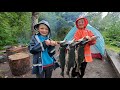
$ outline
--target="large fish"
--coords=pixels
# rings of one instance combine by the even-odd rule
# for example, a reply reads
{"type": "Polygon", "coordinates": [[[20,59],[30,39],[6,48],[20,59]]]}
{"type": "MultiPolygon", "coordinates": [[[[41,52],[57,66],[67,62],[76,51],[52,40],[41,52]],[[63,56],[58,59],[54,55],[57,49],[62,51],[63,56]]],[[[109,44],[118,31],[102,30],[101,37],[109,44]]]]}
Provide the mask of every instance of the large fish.
{"type": "MultiPolygon", "coordinates": [[[[98,50],[103,57],[105,54],[105,44],[104,39],[100,32],[89,24],[88,24],[86,28],[91,31],[92,31],[92,32],[95,36],[99,36],[99,38],[97,40],[95,46],[97,50],[98,48],[98,50]]],[[[64,40],[70,41],[71,40],[72,40],[74,35],[77,30],[76,26],[74,26],[68,33],[65,37],[64,40]]]]}

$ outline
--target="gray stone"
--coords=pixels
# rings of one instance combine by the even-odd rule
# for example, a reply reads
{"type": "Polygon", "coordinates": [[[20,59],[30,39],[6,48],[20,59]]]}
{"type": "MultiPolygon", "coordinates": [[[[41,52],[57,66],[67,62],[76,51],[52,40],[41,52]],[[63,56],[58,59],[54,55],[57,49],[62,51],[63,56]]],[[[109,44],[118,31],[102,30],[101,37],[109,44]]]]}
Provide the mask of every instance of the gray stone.
{"type": "Polygon", "coordinates": [[[7,61],[7,57],[3,55],[1,55],[0,58],[0,63],[6,62],[7,61]]]}
{"type": "Polygon", "coordinates": [[[115,53],[115,52],[111,50],[107,50],[107,55],[111,62],[111,63],[113,66],[119,78],[120,78],[120,59],[118,57],[117,53],[115,53]]]}

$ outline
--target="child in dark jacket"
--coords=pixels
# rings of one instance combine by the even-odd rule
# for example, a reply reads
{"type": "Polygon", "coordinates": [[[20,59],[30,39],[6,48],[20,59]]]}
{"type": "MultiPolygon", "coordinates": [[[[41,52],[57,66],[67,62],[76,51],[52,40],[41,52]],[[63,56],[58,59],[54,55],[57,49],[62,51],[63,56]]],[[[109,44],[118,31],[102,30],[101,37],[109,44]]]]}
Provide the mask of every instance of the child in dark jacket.
{"type": "Polygon", "coordinates": [[[38,30],[39,33],[32,36],[29,46],[29,50],[32,55],[33,53],[33,63],[32,70],[32,74],[36,74],[36,77],[39,78],[51,78],[53,69],[55,65],[55,60],[53,56],[55,53],[55,47],[57,44],[57,42],[50,39],[50,33],[51,35],[50,27],[49,23],[47,21],[43,20],[41,21],[37,24],[34,27],[35,30],[38,30]]]}

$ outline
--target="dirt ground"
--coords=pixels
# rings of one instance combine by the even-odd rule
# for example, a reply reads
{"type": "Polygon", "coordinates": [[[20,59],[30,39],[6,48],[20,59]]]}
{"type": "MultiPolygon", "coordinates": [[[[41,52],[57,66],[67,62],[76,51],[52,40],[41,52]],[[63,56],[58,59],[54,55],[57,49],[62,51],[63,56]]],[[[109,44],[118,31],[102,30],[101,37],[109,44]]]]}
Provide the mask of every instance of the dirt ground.
{"type": "MultiPolygon", "coordinates": [[[[109,60],[103,60],[103,61],[98,59],[94,59],[94,61],[90,63],[89,62],[86,68],[86,72],[84,77],[82,78],[118,78],[114,70],[112,65],[111,65],[109,60]]],[[[7,62],[3,62],[5,63],[0,63],[0,76],[3,78],[36,78],[35,75],[31,74],[31,70],[27,73],[21,76],[16,76],[12,75],[9,65],[9,63],[7,62]]],[[[62,69],[58,68],[57,69],[53,71],[52,78],[69,78],[66,74],[66,68],[65,71],[65,77],[62,77],[60,74],[61,70],[62,69]]]]}
{"type": "MultiPolygon", "coordinates": [[[[104,60],[94,59],[93,62],[87,64],[87,65],[84,77],[82,78],[118,78],[118,77],[112,65],[109,60],[104,60]]],[[[0,77],[3,78],[36,78],[35,75],[31,74],[32,66],[32,56],[30,60],[31,64],[31,70],[27,73],[25,74],[20,76],[16,76],[12,75],[9,65],[9,64],[8,62],[0,63],[0,77]]],[[[60,75],[61,70],[62,69],[58,68],[57,69],[53,71],[52,78],[70,78],[66,75],[66,67],[65,70],[65,76],[63,77],[60,75]]],[[[56,54],[57,55],[59,54],[59,50],[56,54]]],[[[55,49],[58,50],[58,48],[55,49]]]]}
{"type": "MultiPolygon", "coordinates": [[[[86,71],[84,72],[86,72],[83,78],[118,78],[112,66],[109,61],[103,60],[105,61],[102,61],[98,59],[94,59],[94,61],[90,63],[89,62],[86,68],[86,71]]],[[[60,68],[59,68],[53,72],[53,76],[54,78],[58,78],[58,77],[62,78],[59,73],[60,73],[60,68]]],[[[69,78],[66,74],[64,78],[69,78]]]]}

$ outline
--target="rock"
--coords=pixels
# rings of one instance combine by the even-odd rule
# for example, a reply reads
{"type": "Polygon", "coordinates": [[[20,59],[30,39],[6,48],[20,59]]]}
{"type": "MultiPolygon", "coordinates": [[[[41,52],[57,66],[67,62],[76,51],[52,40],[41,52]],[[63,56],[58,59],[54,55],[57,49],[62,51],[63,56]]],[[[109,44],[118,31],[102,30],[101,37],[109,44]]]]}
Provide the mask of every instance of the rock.
{"type": "Polygon", "coordinates": [[[3,76],[0,76],[0,78],[3,78],[3,76]]]}
{"type": "Polygon", "coordinates": [[[0,56],[0,60],[4,58],[3,56],[0,56]]]}
{"type": "Polygon", "coordinates": [[[118,54],[115,52],[111,50],[107,50],[107,55],[113,66],[119,78],[120,78],[120,59],[118,58],[118,54]]]}
{"type": "Polygon", "coordinates": [[[4,49],[11,48],[13,46],[4,46],[4,49]]]}
{"type": "Polygon", "coordinates": [[[6,78],[8,78],[8,76],[3,77],[6,78]]]}
{"type": "Polygon", "coordinates": [[[120,58],[120,51],[118,54],[120,58]]]}
{"type": "Polygon", "coordinates": [[[0,55],[0,63],[6,62],[7,61],[7,57],[4,55],[0,55]]]}

